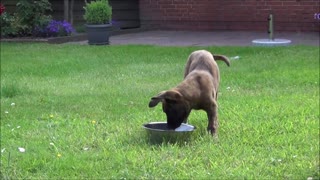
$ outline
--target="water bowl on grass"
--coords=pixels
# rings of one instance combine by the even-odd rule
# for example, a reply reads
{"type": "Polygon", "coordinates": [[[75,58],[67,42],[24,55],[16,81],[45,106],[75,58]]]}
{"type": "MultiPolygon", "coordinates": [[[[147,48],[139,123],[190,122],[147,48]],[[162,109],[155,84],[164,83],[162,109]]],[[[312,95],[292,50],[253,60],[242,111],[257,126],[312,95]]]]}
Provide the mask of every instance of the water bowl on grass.
{"type": "Polygon", "coordinates": [[[197,128],[196,127],[189,124],[182,123],[181,126],[175,129],[168,129],[167,124],[166,122],[149,122],[151,123],[144,124],[143,127],[146,131],[149,142],[154,143],[158,143],[167,142],[174,143],[185,142],[190,141],[193,131],[197,128]]]}

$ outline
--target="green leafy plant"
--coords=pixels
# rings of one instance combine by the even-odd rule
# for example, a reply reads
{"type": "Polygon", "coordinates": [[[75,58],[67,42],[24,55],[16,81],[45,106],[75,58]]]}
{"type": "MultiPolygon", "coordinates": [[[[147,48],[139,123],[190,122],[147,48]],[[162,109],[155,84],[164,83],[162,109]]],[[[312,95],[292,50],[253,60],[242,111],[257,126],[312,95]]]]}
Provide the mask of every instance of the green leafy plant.
{"type": "Polygon", "coordinates": [[[49,24],[47,23],[51,20],[51,16],[46,14],[47,11],[52,11],[51,5],[49,1],[47,0],[40,0],[36,1],[28,0],[21,0],[16,4],[17,8],[17,13],[15,14],[19,19],[19,24],[24,25],[28,26],[20,31],[22,31],[26,34],[31,34],[34,28],[37,27],[42,26],[45,24],[49,24]]]}
{"type": "Polygon", "coordinates": [[[51,19],[51,16],[46,14],[48,11],[52,11],[50,2],[47,0],[35,0],[37,1],[29,0],[19,0],[16,6],[16,11],[13,15],[6,12],[2,12],[0,17],[1,23],[1,37],[11,37],[24,36],[28,36],[32,35],[35,28],[38,27],[42,27],[47,26],[51,19]]]}
{"type": "Polygon", "coordinates": [[[0,15],[1,27],[1,37],[8,36],[9,34],[13,34],[14,33],[15,35],[15,31],[14,29],[11,25],[14,21],[14,17],[7,13],[8,12],[4,12],[0,15]]]}
{"type": "Polygon", "coordinates": [[[15,20],[15,18],[4,10],[6,9],[4,5],[0,3],[0,15],[1,31],[1,37],[4,37],[10,34],[16,33],[16,30],[11,25],[15,20]]]}
{"type": "Polygon", "coordinates": [[[98,0],[96,1],[91,1],[90,3],[86,2],[86,4],[84,7],[85,13],[83,17],[87,22],[89,24],[105,24],[110,22],[111,21],[112,13],[112,8],[109,4],[108,0],[98,0]]]}

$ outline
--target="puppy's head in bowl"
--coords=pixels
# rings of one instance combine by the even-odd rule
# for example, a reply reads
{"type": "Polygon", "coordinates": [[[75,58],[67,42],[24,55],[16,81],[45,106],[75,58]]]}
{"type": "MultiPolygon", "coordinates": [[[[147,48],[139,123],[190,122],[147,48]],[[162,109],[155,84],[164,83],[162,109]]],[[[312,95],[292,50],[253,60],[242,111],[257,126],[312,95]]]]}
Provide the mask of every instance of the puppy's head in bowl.
{"type": "Polygon", "coordinates": [[[149,108],[154,107],[160,102],[162,102],[162,108],[164,113],[166,113],[167,119],[167,125],[169,129],[175,129],[179,127],[182,123],[187,121],[188,116],[190,112],[190,109],[183,99],[182,95],[177,91],[171,90],[167,91],[164,91],[160,93],[156,96],[152,97],[150,102],[149,103],[149,108]]]}

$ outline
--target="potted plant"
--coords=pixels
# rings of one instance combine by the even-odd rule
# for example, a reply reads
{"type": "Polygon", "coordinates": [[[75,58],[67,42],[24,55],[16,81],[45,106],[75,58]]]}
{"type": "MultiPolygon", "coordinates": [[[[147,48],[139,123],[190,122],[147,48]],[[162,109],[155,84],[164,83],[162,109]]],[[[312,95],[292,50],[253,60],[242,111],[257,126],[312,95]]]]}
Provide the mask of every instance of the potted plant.
{"type": "Polygon", "coordinates": [[[98,45],[109,44],[109,37],[111,33],[112,29],[111,19],[112,15],[112,8],[109,4],[108,0],[95,0],[97,1],[85,2],[84,11],[85,9],[84,19],[86,20],[86,24],[85,24],[87,32],[88,39],[88,43],[94,45],[98,45]]]}

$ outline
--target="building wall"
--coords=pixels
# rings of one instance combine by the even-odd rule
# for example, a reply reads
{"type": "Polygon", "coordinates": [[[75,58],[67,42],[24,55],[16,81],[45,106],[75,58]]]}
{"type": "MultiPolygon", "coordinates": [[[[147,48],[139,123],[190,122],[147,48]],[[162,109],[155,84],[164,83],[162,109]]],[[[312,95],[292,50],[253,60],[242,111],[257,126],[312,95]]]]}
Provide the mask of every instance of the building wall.
{"type": "Polygon", "coordinates": [[[315,14],[320,12],[320,0],[140,0],[140,16],[141,26],[147,28],[179,30],[252,30],[267,31],[268,25],[268,21],[267,20],[270,13],[272,13],[274,18],[275,31],[320,31],[320,21],[315,18],[315,14]]]}

